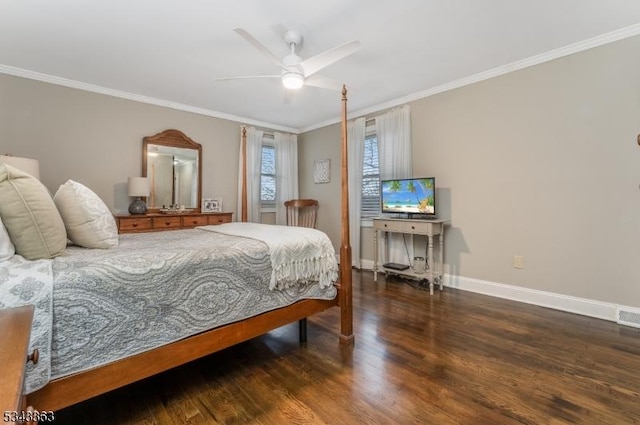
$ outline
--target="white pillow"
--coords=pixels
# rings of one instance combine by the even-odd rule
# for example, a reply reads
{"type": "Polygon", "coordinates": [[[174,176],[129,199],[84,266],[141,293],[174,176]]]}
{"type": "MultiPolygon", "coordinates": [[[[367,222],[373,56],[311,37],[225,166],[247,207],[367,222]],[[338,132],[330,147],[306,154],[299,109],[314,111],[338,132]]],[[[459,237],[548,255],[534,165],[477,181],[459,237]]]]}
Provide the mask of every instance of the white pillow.
{"type": "Polygon", "coordinates": [[[15,248],[16,253],[29,260],[53,258],[63,253],[66,247],[67,239],[64,224],[56,207],[46,187],[35,177],[7,164],[0,164],[0,215],[15,248]]]}
{"type": "Polygon", "coordinates": [[[15,253],[15,247],[13,244],[5,227],[2,222],[0,218],[0,262],[7,260],[12,257],[15,253]]]}
{"type": "Polygon", "coordinates": [[[53,198],[62,218],[69,238],[74,244],[88,248],[111,248],[118,246],[118,231],[115,219],[108,208],[98,195],[85,186],[72,180],[68,180],[65,184],[60,186],[53,198]]]}

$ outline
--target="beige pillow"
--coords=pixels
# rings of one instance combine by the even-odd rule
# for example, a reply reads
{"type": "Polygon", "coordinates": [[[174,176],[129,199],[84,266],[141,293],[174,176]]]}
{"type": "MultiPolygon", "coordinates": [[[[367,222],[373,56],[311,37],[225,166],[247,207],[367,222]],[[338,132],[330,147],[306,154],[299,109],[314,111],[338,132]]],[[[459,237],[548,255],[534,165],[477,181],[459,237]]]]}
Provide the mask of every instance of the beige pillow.
{"type": "Polygon", "coordinates": [[[0,164],[0,216],[15,247],[16,253],[30,260],[52,258],[60,254],[65,250],[67,239],[64,224],[52,199],[46,187],[36,178],[7,164],[0,164]]]}
{"type": "Polygon", "coordinates": [[[69,238],[74,244],[89,248],[111,248],[118,246],[118,231],[115,219],[108,208],[98,195],[85,186],[70,179],[65,184],[60,186],[53,198],[63,220],[69,238]]]}

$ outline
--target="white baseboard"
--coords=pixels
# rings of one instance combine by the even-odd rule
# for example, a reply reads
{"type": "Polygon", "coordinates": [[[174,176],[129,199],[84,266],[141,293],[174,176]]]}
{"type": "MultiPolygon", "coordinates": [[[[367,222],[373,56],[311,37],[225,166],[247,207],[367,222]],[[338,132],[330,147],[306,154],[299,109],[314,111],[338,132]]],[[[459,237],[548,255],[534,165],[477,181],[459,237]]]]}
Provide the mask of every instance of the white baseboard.
{"type": "MultiPolygon", "coordinates": [[[[620,320],[620,311],[637,311],[638,308],[582,298],[505,284],[465,277],[445,274],[443,284],[447,287],[525,303],[568,312],[615,322],[630,326],[632,326],[620,320]]],[[[373,261],[363,259],[360,266],[365,270],[373,270],[373,261]]]]}
{"type": "Polygon", "coordinates": [[[610,303],[564,295],[560,294],[493,282],[458,276],[445,275],[444,285],[453,288],[487,295],[554,309],[616,322],[618,318],[618,311],[622,306],[610,303]]]}
{"type": "Polygon", "coordinates": [[[367,270],[373,270],[374,262],[371,260],[366,260],[362,259],[361,262],[361,268],[367,270]]]}

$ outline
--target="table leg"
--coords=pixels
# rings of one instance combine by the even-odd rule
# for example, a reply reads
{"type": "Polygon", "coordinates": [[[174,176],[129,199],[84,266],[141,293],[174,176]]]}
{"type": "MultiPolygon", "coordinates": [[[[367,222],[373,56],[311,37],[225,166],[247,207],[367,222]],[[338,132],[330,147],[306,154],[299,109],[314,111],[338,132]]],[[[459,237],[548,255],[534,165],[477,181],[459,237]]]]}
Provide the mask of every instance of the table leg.
{"type": "Polygon", "coordinates": [[[435,267],[433,256],[433,236],[429,235],[428,238],[428,251],[427,251],[429,271],[429,282],[430,294],[433,295],[434,283],[434,278],[436,275],[434,272],[434,265],[435,267]]]}
{"type": "Polygon", "coordinates": [[[378,230],[374,229],[373,235],[374,245],[374,281],[377,281],[378,265],[378,230]]]}
{"type": "Polygon", "coordinates": [[[442,226],[439,238],[439,274],[440,286],[440,290],[443,290],[443,277],[444,279],[443,266],[444,244],[444,224],[442,224],[442,226]]]}

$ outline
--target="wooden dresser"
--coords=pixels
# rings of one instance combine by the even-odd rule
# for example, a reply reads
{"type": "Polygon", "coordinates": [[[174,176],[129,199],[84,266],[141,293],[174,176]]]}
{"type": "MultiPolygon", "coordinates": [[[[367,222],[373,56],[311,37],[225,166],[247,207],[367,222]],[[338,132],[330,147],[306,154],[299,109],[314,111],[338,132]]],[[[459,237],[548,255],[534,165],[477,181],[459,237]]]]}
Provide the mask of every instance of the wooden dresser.
{"type": "Polygon", "coordinates": [[[166,214],[162,213],[154,213],[142,215],[115,215],[119,233],[134,233],[184,229],[207,225],[214,225],[231,222],[233,213],[222,213],[170,213],[166,214]]]}
{"type": "MultiPolygon", "coordinates": [[[[1,423],[18,424],[33,424],[38,423],[33,419],[38,419],[39,412],[34,412],[33,408],[26,406],[26,399],[24,395],[24,385],[26,362],[31,361],[38,363],[38,353],[36,349],[32,354],[27,355],[34,312],[34,306],[25,306],[0,310],[0,337],[2,341],[0,345],[0,364],[2,379],[0,383],[0,407],[3,417],[1,423]]],[[[46,422],[49,416],[41,418],[46,422]]]]}

